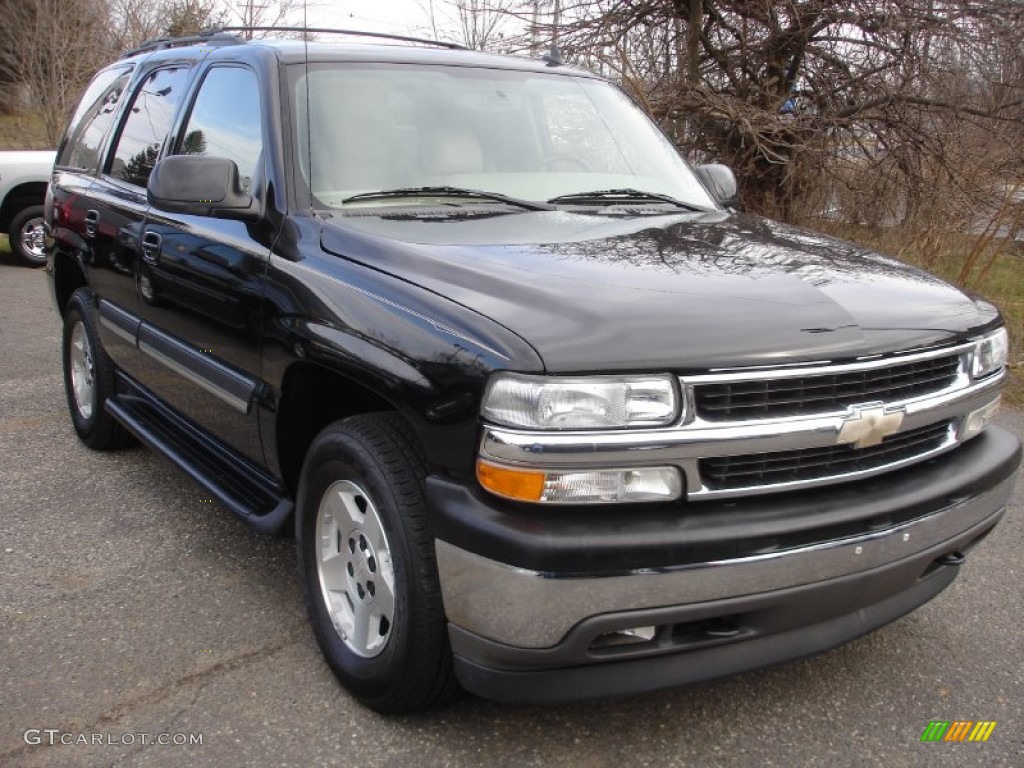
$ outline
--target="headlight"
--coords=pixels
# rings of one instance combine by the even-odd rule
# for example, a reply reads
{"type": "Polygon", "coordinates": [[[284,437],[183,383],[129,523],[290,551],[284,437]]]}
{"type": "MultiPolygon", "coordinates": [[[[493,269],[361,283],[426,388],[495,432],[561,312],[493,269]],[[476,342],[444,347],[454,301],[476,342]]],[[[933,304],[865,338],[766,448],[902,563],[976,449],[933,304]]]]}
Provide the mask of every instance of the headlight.
{"type": "Polygon", "coordinates": [[[1008,337],[1005,328],[1000,329],[978,340],[975,348],[974,357],[973,374],[975,378],[980,378],[991,374],[997,371],[1005,365],[1008,357],[1008,337]]]}
{"type": "Polygon", "coordinates": [[[671,424],[677,417],[679,408],[676,384],[671,375],[608,377],[551,377],[501,373],[491,379],[483,400],[482,415],[493,423],[529,429],[593,429],[660,426],[671,424]]]}

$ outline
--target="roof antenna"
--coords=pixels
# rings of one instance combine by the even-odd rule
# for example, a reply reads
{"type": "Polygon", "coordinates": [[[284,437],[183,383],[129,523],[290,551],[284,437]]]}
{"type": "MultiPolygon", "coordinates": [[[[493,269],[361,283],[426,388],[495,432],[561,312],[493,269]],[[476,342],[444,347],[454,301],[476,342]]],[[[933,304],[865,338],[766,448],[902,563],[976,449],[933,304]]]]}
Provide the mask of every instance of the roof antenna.
{"type": "Polygon", "coordinates": [[[548,53],[543,56],[542,59],[551,67],[564,65],[564,60],[560,49],[557,44],[552,44],[549,49],[548,53]]]}

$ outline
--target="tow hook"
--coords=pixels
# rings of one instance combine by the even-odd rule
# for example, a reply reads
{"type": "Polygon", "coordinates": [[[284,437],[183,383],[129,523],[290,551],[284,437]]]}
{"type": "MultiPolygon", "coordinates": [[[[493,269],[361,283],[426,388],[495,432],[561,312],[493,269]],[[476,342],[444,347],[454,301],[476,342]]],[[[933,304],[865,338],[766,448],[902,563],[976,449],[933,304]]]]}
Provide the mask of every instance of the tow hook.
{"type": "Polygon", "coordinates": [[[967,557],[962,553],[958,551],[953,551],[937,558],[936,562],[940,565],[947,566],[958,566],[963,564],[967,557]]]}

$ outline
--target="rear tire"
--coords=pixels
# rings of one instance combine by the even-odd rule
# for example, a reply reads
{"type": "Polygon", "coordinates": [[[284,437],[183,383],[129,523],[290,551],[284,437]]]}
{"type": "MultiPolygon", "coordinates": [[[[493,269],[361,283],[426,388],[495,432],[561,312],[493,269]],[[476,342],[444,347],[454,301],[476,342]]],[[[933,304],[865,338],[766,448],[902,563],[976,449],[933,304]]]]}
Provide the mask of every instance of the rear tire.
{"type": "Polygon", "coordinates": [[[115,368],[102,348],[96,326],[94,296],[88,288],[79,288],[73,293],[66,309],[63,336],[63,364],[65,389],[73,426],[80,439],[88,446],[96,450],[105,450],[123,447],[131,442],[131,436],[104,408],[106,400],[115,394],[115,368]]]}
{"type": "Polygon", "coordinates": [[[41,204],[23,209],[13,218],[8,232],[11,251],[25,264],[35,267],[46,265],[46,256],[43,246],[44,216],[44,208],[41,204]]]}
{"type": "Polygon", "coordinates": [[[418,447],[408,435],[408,425],[395,413],[375,413],[348,418],[328,426],[313,441],[302,469],[297,503],[296,536],[300,571],[310,619],[325,659],[343,686],[365,705],[381,713],[406,713],[437,705],[452,697],[456,689],[434,551],[434,538],[427,516],[423,490],[425,467],[418,447]]]}

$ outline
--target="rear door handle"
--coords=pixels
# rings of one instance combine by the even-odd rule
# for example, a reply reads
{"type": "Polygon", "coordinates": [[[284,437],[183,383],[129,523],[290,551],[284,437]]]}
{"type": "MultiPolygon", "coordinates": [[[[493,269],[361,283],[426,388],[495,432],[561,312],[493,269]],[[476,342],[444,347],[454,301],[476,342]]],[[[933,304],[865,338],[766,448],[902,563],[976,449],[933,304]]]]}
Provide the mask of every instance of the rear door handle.
{"type": "Polygon", "coordinates": [[[88,210],[86,213],[84,222],[85,232],[87,236],[92,237],[96,236],[98,230],[99,212],[95,210],[88,210]]]}
{"type": "Polygon", "coordinates": [[[159,260],[162,238],[157,232],[147,231],[143,235],[141,245],[143,259],[148,263],[155,266],[159,260]]]}

